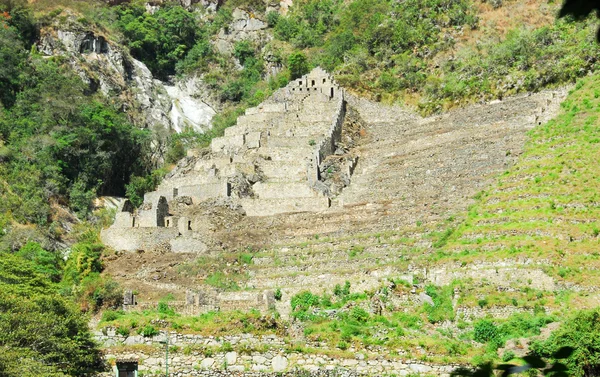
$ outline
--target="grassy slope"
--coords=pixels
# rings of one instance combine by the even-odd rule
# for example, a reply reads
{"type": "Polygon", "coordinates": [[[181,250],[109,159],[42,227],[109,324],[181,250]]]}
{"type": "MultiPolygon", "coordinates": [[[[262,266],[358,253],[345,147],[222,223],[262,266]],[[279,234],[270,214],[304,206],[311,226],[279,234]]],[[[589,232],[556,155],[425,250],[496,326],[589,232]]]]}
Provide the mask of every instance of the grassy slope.
{"type": "Polygon", "coordinates": [[[467,220],[458,230],[448,249],[455,251],[477,249],[492,258],[520,255],[547,262],[556,278],[585,286],[597,286],[600,281],[597,269],[599,265],[599,219],[600,213],[598,191],[600,184],[600,173],[597,161],[600,156],[600,128],[597,123],[600,110],[600,74],[578,81],[577,86],[562,105],[561,115],[554,120],[533,130],[530,135],[531,139],[519,163],[500,177],[497,184],[482,194],[478,203],[471,209],[467,220]]]}

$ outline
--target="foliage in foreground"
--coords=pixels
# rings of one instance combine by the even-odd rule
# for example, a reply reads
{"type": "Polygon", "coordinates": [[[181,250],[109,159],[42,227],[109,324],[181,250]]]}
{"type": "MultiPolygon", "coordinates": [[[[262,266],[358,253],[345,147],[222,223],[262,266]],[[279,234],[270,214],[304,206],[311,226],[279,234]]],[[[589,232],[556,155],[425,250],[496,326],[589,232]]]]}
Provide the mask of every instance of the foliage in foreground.
{"type": "Polygon", "coordinates": [[[76,376],[90,374],[102,369],[102,357],[88,329],[87,319],[70,300],[58,294],[58,286],[50,282],[47,277],[37,271],[35,264],[15,255],[0,253],[0,351],[0,376],[32,376],[36,375],[53,376],[76,376]]]}

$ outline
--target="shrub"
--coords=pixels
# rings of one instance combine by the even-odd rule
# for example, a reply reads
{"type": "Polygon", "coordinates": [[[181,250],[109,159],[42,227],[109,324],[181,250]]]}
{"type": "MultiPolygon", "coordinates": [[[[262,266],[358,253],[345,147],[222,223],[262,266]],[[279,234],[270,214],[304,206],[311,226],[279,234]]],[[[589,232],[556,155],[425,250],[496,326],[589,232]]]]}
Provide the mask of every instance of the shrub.
{"type": "Polygon", "coordinates": [[[169,306],[168,302],[164,301],[160,301],[157,308],[159,313],[169,315],[174,315],[175,313],[174,309],[169,306]]]}
{"type": "Polygon", "coordinates": [[[121,312],[111,310],[107,310],[103,312],[101,321],[108,322],[113,321],[121,317],[123,313],[121,312]]]}
{"type": "Polygon", "coordinates": [[[600,346],[597,340],[600,338],[600,310],[598,309],[580,311],[576,313],[564,320],[559,329],[555,330],[547,340],[534,342],[531,348],[538,356],[550,358],[554,357],[559,350],[564,347],[571,347],[575,350],[567,357],[566,364],[569,371],[569,375],[576,377],[589,376],[597,375],[597,372],[600,368],[600,346]]]}
{"type": "Polygon", "coordinates": [[[226,341],[226,342],[223,343],[221,347],[221,352],[229,352],[233,351],[233,347],[231,343],[226,341]]]}
{"type": "Polygon", "coordinates": [[[350,318],[351,318],[361,323],[365,323],[369,320],[370,316],[370,315],[367,311],[362,308],[356,306],[351,309],[350,314],[350,318]]]}
{"type": "Polygon", "coordinates": [[[473,339],[480,343],[486,343],[489,341],[497,339],[499,334],[497,326],[493,322],[489,320],[481,320],[476,322],[474,326],[474,330],[473,339]]]}
{"type": "Polygon", "coordinates": [[[278,301],[280,301],[282,298],[282,292],[280,288],[277,288],[274,293],[274,299],[278,301]]]}
{"type": "Polygon", "coordinates": [[[120,326],[116,328],[116,333],[122,336],[127,337],[130,335],[130,330],[128,327],[120,326]]]}
{"type": "Polygon", "coordinates": [[[424,310],[427,314],[427,317],[430,323],[436,323],[454,319],[454,311],[452,303],[453,288],[451,285],[443,287],[438,287],[431,285],[427,285],[425,288],[426,293],[432,298],[434,305],[424,304],[424,310]]]}
{"type": "Polygon", "coordinates": [[[141,331],[140,334],[145,337],[151,337],[155,336],[159,334],[159,332],[154,326],[150,325],[146,325],[141,331]]]}
{"type": "Polygon", "coordinates": [[[246,40],[235,42],[233,54],[239,61],[241,65],[245,66],[247,61],[255,56],[255,51],[253,47],[248,40],[246,40]]]}
{"type": "Polygon", "coordinates": [[[516,356],[514,352],[510,350],[508,351],[507,351],[503,354],[502,359],[503,362],[507,362],[515,358],[516,356]]]}
{"type": "Polygon", "coordinates": [[[244,253],[240,255],[239,258],[240,263],[248,265],[252,264],[252,263],[254,256],[253,254],[245,253],[244,253]]]}

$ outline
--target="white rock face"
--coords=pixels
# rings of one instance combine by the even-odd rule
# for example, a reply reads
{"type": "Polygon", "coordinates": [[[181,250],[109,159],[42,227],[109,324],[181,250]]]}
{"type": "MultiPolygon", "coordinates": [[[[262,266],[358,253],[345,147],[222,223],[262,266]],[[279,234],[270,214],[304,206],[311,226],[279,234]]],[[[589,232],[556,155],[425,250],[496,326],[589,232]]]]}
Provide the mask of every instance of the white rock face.
{"type": "Polygon", "coordinates": [[[171,102],[161,82],[154,79],[149,69],[141,62],[131,57],[119,46],[104,37],[93,32],[84,30],[73,21],[76,16],[66,12],[70,16],[64,25],[56,24],[51,28],[46,28],[41,31],[40,40],[37,47],[41,53],[50,56],[66,56],[73,69],[92,90],[98,90],[107,96],[119,97],[127,107],[129,112],[135,116],[137,125],[154,129],[170,128],[170,119],[168,115],[171,107],[171,102]]]}
{"type": "Polygon", "coordinates": [[[187,86],[180,84],[173,86],[164,85],[172,104],[169,116],[171,122],[171,126],[173,130],[179,133],[183,131],[187,128],[190,128],[197,132],[203,133],[207,130],[211,128],[211,121],[216,112],[212,107],[200,99],[193,96],[193,89],[191,90],[190,85],[187,86]]]}

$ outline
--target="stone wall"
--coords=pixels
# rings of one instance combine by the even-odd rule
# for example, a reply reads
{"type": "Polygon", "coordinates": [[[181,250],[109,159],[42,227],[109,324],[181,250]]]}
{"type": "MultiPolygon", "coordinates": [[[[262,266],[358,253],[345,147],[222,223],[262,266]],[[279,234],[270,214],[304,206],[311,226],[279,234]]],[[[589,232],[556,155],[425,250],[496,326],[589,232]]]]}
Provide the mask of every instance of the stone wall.
{"type": "Polygon", "coordinates": [[[319,166],[324,159],[328,156],[334,154],[336,148],[336,144],[340,141],[341,137],[342,129],[346,112],[346,104],[343,91],[340,90],[339,100],[336,109],[336,116],[332,123],[328,133],[324,139],[318,144],[314,156],[310,161],[307,168],[309,184],[312,186],[320,179],[319,174],[319,166]]]}
{"type": "MultiPolygon", "coordinates": [[[[359,376],[405,376],[409,375],[434,376],[448,376],[457,365],[440,365],[390,356],[380,352],[378,358],[369,358],[363,353],[358,352],[346,357],[333,357],[319,352],[308,354],[290,351],[284,348],[284,340],[274,335],[258,337],[247,334],[236,336],[227,336],[220,338],[178,334],[171,331],[168,342],[173,346],[169,358],[169,371],[174,376],[221,376],[225,377],[242,376],[248,377],[269,376],[338,376],[342,377],[359,376]],[[205,349],[223,349],[229,347],[229,351],[206,352],[205,349]]],[[[165,371],[165,351],[162,343],[166,338],[166,332],[149,339],[139,336],[130,336],[126,338],[115,333],[114,329],[108,329],[104,335],[101,331],[96,333],[97,340],[106,347],[115,347],[119,352],[111,352],[110,348],[106,351],[106,358],[109,362],[117,358],[138,359],[140,364],[139,370],[146,375],[157,375],[165,371]],[[131,351],[123,350],[122,345],[131,346],[131,351]]],[[[111,376],[108,372],[102,376],[111,376]]]]}
{"type": "Polygon", "coordinates": [[[118,245],[118,250],[129,251],[136,251],[140,250],[149,251],[170,251],[169,241],[178,236],[180,232],[175,228],[122,228],[113,227],[102,230],[101,235],[102,242],[107,245],[118,245]]]}
{"type": "MultiPolygon", "coordinates": [[[[186,301],[170,301],[168,306],[178,313],[184,315],[196,315],[213,311],[228,311],[239,310],[243,311],[258,310],[265,313],[274,307],[275,303],[274,294],[272,290],[266,290],[261,292],[253,291],[229,292],[222,292],[212,289],[206,289],[199,291],[186,290],[186,301]]],[[[123,306],[125,310],[131,311],[156,310],[158,303],[154,302],[145,302],[139,304],[123,306]]]]}

